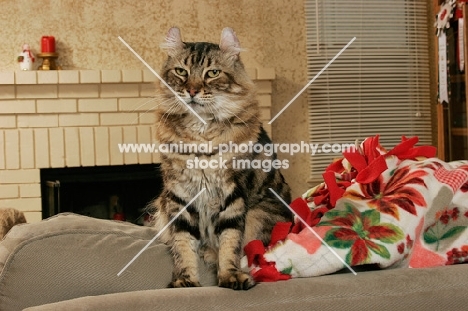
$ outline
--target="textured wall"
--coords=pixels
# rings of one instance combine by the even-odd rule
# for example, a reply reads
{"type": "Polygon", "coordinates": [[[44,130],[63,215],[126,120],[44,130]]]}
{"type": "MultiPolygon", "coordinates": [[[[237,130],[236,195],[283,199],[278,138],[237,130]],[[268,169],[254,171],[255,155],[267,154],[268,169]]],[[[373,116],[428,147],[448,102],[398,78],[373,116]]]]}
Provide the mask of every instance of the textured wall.
{"type": "MultiPolygon", "coordinates": [[[[208,0],[200,1],[178,0],[156,0],[152,1],[108,0],[99,1],[45,0],[37,1],[17,0],[1,2],[0,25],[2,32],[2,43],[0,47],[0,71],[17,69],[15,58],[24,42],[29,43],[36,54],[40,49],[40,39],[43,34],[56,36],[57,51],[61,54],[59,60],[64,69],[143,69],[142,65],[116,37],[121,36],[152,66],[158,70],[164,55],[158,47],[168,29],[175,25],[181,28],[184,41],[212,41],[217,42],[222,28],[228,26],[235,30],[243,46],[247,51],[241,55],[247,67],[275,67],[277,78],[273,85],[273,116],[300,90],[307,81],[306,64],[304,6],[303,0],[262,0],[256,1],[208,0]]],[[[293,103],[273,124],[273,135],[276,142],[292,142],[308,141],[306,99],[304,94],[293,103]]],[[[279,156],[290,160],[290,168],[284,172],[287,180],[292,187],[294,196],[299,195],[307,189],[309,158],[305,153],[291,157],[279,156]]]]}

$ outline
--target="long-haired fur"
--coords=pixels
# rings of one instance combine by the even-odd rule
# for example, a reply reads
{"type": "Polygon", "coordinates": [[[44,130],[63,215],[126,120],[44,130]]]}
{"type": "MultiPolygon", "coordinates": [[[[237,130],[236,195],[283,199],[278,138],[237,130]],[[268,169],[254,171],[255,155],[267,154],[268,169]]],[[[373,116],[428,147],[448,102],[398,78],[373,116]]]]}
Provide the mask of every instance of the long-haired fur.
{"type": "Polygon", "coordinates": [[[259,118],[259,112],[255,86],[246,72],[239,56],[241,48],[233,29],[227,28],[223,30],[219,44],[203,42],[183,42],[178,28],[171,28],[162,47],[167,51],[168,57],[160,74],[181,99],[163,85],[159,86],[157,97],[159,101],[156,111],[156,135],[160,144],[205,144],[212,143],[213,151],[204,153],[199,151],[163,153],[161,166],[165,188],[160,197],[154,202],[156,227],[161,229],[202,190],[206,189],[162,234],[164,240],[170,245],[174,261],[173,281],[168,286],[175,287],[200,286],[197,263],[199,254],[217,269],[219,286],[237,289],[248,289],[255,284],[251,276],[239,268],[244,245],[255,239],[261,239],[265,244],[269,242],[271,229],[278,221],[292,221],[292,216],[288,209],[281,204],[267,188],[272,188],[288,202],[290,198],[290,190],[279,170],[272,167],[269,171],[251,168],[238,169],[233,166],[233,161],[273,161],[277,157],[254,152],[242,153],[235,150],[219,155],[216,148],[221,144],[271,144],[259,118]],[[201,169],[187,166],[198,159],[224,165],[222,167],[201,169]]]}

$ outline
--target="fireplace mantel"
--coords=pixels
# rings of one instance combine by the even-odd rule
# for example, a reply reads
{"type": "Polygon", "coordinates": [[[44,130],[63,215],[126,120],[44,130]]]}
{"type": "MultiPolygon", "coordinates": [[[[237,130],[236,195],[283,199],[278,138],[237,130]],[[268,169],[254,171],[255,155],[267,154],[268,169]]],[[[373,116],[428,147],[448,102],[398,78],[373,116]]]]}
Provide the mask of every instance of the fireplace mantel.
{"type": "MultiPolygon", "coordinates": [[[[156,78],[150,71],[146,70],[71,70],[49,71],[16,71],[0,72],[0,207],[14,207],[24,212],[29,223],[42,220],[42,210],[40,182],[40,168],[75,167],[159,163],[158,154],[121,154],[118,149],[118,143],[153,143],[154,122],[152,97],[156,78]]],[[[262,120],[266,121],[270,120],[271,95],[272,89],[271,84],[275,74],[273,68],[254,68],[247,71],[258,86],[262,120]]],[[[264,122],[267,132],[271,131],[270,126],[264,122]]]]}

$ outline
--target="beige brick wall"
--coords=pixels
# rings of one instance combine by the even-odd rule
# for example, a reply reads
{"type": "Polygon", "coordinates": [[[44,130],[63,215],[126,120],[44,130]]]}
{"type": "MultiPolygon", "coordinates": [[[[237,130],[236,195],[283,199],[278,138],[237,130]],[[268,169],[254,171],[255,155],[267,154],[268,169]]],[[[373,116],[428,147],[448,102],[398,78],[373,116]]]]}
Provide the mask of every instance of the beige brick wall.
{"type": "MultiPolygon", "coordinates": [[[[0,72],[0,207],[13,207],[25,212],[28,222],[36,222],[41,220],[40,168],[50,168],[111,165],[159,163],[159,154],[132,153],[123,154],[118,151],[118,143],[153,143],[154,123],[153,109],[155,102],[151,97],[154,91],[155,76],[148,70],[65,70],[63,71],[32,71],[0,72]]],[[[270,132],[272,127],[267,124],[271,116],[271,83],[275,76],[274,70],[270,68],[247,69],[259,88],[259,101],[266,130],[270,132]]]]}

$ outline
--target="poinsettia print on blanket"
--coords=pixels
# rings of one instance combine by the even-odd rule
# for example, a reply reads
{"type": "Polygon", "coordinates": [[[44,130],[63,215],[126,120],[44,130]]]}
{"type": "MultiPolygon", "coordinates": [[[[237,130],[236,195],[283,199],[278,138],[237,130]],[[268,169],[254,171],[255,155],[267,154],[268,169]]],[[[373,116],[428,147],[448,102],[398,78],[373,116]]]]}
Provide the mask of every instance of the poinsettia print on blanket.
{"type": "Polygon", "coordinates": [[[402,142],[390,151],[385,150],[379,143],[379,136],[368,138],[358,145],[355,152],[344,153],[342,158],[332,163],[323,174],[324,182],[308,191],[301,197],[292,202],[291,206],[297,216],[294,224],[278,224],[272,233],[272,242],[267,248],[256,240],[246,246],[247,263],[256,281],[273,281],[297,277],[309,277],[333,273],[348,266],[353,267],[369,264],[377,265],[381,268],[396,267],[428,267],[468,262],[468,161],[446,162],[434,157],[436,149],[430,146],[416,146],[417,138],[402,138],[402,142]]]}

